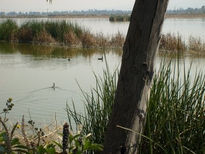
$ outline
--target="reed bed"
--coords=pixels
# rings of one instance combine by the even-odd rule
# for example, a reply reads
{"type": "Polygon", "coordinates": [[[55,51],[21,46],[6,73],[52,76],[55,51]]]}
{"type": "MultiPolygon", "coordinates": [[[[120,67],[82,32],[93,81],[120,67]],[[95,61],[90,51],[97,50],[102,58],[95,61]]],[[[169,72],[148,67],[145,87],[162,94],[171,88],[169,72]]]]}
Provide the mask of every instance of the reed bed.
{"type": "Polygon", "coordinates": [[[179,66],[173,66],[169,65],[163,65],[158,74],[154,76],[147,112],[145,128],[144,129],[144,134],[147,138],[142,137],[142,141],[140,147],[140,153],[163,153],[167,154],[172,153],[176,153],[180,154],[185,153],[195,153],[199,154],[205,152],[205,140],[204,142],[205,134],[205,87],[205,76],[200,73],[195,73],[193,77],[191,74],[191,68],[187,71],[180,71],[179,66]]]}
{"type": "MultiPolygon", "coordinates": [[[[199,153],[204,153],[205,140],[204,142],[205,134],[205,85],[205,76],[200,73],[196,73],[194,79],[191,79],[191,69],[183,74],[179,67],[171,67],[171,64],[167,65],[164,62],[158,73],[154,76],[146,118],[146,121],[141,143],[139,146],[139,153],[145,153],[149,154],[156,153],[199,153]]],[[[102,144],[104,140],[104,136],[112,108],[116,89],[116,74],[112,74],[104,72],[103,78],[96,77],[96,87],[88,93],[82,91],[85,102],[85,113],[80,113],[76,110],[74,102],[72,107],[67,105],[67,112],[70,125],[81,125],[83,133],[91,132],[93,136],[92,140],[97,143],[102,144]]]]}
{"type": "Polygon", "coordinates": [[[184,52],[186,49],[187,48],[185,44],[182,40],[181,36],[177,35],[179,36],[177,36],[170,34],[163,35],[165,34],[161,35],[161,39],[159,48],[160,48],[161,51],[165,51],[178,52],[184,52]]]}
{"type": "Polygon", "coordinates": [[[101,34],[99,34],[93,35],[90,31],[85,29],[81,27],[76,24],[70,23],[65,22],[67,21],[55,22],[41,22],[33,21],[27,22],[22,25],[19,28],[17,25],[14,21],[10,20],[8,20],[1,24],[0,25],[0,40],[3,41],[27,43],[42,44],[53,44],[57,45],[61,44],[62,45],[71,47],[94,48],[98,47],[99,48],[106,48],[114,46],[117,47],[122,47],[124,39],[124,38],[121,33],[120,35],[119,33],[112,37],[113,38],[106,37],[101,34]],[[114,45],[111,43],[114,42],[114,45]],[[112,40],[115,39],[114,41],[112,40]]]}
{"type": "Polygon", "coordinates": [[[199,38],[195,38],[191,36],[189,39],[189,50],[192,51],[198,52],[205,53],[205,42],[204,42],[199,38]]]}
{"type": "MultiPolygon", "coordinates": [[[[70,23],[65,22],[67,21],[57,22],[48,21],[50,22],[43,22],[31,21],[25,23],[19,27],[17,25],[14,21],[8,20],[0,24],[0,41],[17,42],[22,42],[38,44],[53,45],[58,45],[79,48],[122,48],[125,40],[125,37],[120,32],[110,37],[105,36],[101,33],[94,35],[90,31],[83,28],[76,24],[70,23]]],[[[188,52],[190,51],[198,53],[203,53],[205,50],[205,44],[200,38],[190,37],[189,42],[185,44],[185,42],[180,35],[166,34],[161,35],[161,41],[159,46],[160,52],[180,52],[182,53],[186,51],[188,52]]]]}
{"type": "Polygon", "coordinates": [[[112,106],[113,106],[116,88],[117,82],[117,78],[118,72],[114,70],[114,73],[110,73],[108,67],[107,67],[106,71],[103,72],[103,76],[101,77],[95,75],[96,82],[96,86],[89,92],[85,92],[81,89],[83,95],[84,101],[85,107],[84,105],[85,111],[84,113],[80,113],[76,110],[74,102],[72,106],[67,104],[67,108],[66,109],[69,121],[70,126],[76,126],[74,127],[82,126],[82,132],[85,134],[90,133],[94,136],[92,136],[92,141],[95,143],[102,144],[104,141],[104,135],[112,110],[112,106]]]}

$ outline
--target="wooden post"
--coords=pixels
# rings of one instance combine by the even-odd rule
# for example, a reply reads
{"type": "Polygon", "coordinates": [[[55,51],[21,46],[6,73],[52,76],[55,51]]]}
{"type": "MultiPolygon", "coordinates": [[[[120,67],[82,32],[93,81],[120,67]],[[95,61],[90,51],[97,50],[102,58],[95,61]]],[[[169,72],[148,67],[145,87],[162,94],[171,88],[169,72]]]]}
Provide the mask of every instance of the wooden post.
{"type": "Polygon", "coordinates": [[[103,153],[106,154],[130,153],[131,154],[137,153],[139,142],[140,144],[140,135],[137,134],[130,131],[127,131],[121,128],[117,127],[117,125],[131,129],[136,132],[142,133],[145,118],[146,114],[146,107],[149,94],[150,86],[153,74],[153,63],[156,51],[157,50],[160,38],[160,33],[166,10],[168,2],[168,0],[136,0],[134,6],[132,13],[129,27],[125,43],[123,49],[122,63],[118,83],[116,94],[115,101],[111,118],[109,122],[108,127],[105,138],[104,149],[103,153]]]}

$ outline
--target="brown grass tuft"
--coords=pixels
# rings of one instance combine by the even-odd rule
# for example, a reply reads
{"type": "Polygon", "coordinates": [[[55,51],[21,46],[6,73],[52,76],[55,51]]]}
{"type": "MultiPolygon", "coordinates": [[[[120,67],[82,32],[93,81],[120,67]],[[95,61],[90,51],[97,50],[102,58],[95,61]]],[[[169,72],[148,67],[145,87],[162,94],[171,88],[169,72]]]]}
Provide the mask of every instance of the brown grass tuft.
{"type": "Polygon", "coordinates": [[[111,46],[118,47],[122,47],[124,43],[125,39],[121,33],[119,32],[114,36],[112,37],[110,42],[111,46]]]}
{"type": "Polygon", "coordinates": [[[185,51],[186,47],[185,43],[182,41],[181,36],[177,35],[179,36],[175,36],[171,34],[168,34],[164,35],[164,33],[161,37],[161,40],[159,48],[162,50],[169,51],[185,51]]]}
{"type": "Polygon", "coordinates": [[[35,44],[36,43],[40,44],[43,43],[54,43],[55,41],[50,34],[45,31],[41,31],[43,32],[40,32],[35,36],[33,40],[35,44]]]}
{"type": "Polygon", "coordinates": [[[72,31],[70,31],[64,34],[64,42],[65,44],[70,46],[74,45],[78,45],[80,42],[78,38],[74,32],[72,31]]]}
{"type": "Polygon", "coordinates": [[[84,32],[81,37],[81,41],[83,48],[88,48],[92,47],[96,45],[96,41],[94,36],[89,32],[84,32]]]}
{"type": "Polygon", "coordinates": [[[18,38],[20,42],[31,42],[33,39],[32,29],[27,28],[23,27],[19,29],[18,34],[18,38]]]}
{"type": "Polygon", "coordinates": [[[194,51],[198,51],[205,52],[205,43],[202,42],[200,38],[195,38],[191,36],[189,39],[189,50],[194,51]]]}
{"type": "Polygon", "coordinates": [[[99,33],[101,34],[97,34],[95,40],[96,38],[96,45],[99,47],[105,48],[109,45],[108,38],[107,38],[102,34],[104,33],[99,33]]]}

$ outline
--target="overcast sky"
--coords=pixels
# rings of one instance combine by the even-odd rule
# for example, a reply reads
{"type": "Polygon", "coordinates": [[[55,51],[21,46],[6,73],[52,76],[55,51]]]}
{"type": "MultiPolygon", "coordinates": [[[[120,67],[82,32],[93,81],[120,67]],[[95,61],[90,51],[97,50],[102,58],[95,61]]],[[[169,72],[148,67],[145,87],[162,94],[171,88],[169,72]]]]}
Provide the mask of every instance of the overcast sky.
{"type": "MultiPolygon", "coordinates": [[[[112,9],[127,10],[131,10],[133,6],[135,0],[53,0],[52,4],[47,3],[46,0],[0,0],[0,11],[8,12],[11,11],[23,11],[21,12],[30,11],[56,11],[54,10],[61,11],[78,10],[99,9],[112,9]]],[[[169,4],[168,8],[170,9],[181,8],[187,8],[189,7],[198,8],[205,4],[205,0],[169,0],[169,4]]]]}

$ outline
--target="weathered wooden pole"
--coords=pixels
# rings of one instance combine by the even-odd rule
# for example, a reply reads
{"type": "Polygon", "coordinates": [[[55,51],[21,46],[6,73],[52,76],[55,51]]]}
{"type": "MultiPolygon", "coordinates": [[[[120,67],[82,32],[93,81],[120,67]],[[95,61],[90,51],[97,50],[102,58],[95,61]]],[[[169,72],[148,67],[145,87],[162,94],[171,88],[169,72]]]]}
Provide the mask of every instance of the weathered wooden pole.
{"type": "Polygon", "coordinates": [[[105,136],[104,150],[103,153],[106,154],[129,153],[133,154],[137,152],[140,141],[140,135],[117,127],[118,125],[134,130],[135,132],[142,133],[143,126],[146,113],[146,107],[149,94],[150,86],[153,74],[153,62],[160,38],[160,33],[166,10],[168,2],[168,0],[136,0],[134,6],[131,16],[131,19],[125,43],[123,49],[122,63],[118,83],[116,94],[115,101],[111,118],[108,125],[108,129],[105,136]]]}

